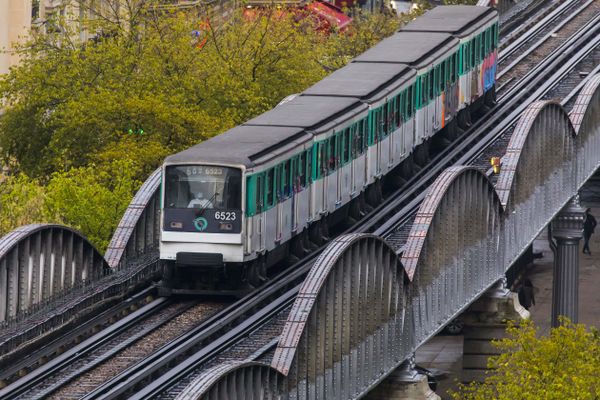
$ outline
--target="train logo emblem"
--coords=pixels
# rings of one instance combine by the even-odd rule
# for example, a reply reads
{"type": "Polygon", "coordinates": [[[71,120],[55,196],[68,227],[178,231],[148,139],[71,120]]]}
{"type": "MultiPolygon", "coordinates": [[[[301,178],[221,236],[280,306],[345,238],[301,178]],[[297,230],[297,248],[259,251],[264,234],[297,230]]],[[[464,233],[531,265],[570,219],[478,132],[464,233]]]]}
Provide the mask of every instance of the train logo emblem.
{"type": "Polygon", "coordinates": [[[199,217],[195,219],[194,219],[193,223],[195,228],[199,231],[201,232],[207,229],[208,223],[207,219],[203,217],[199,217]]]}

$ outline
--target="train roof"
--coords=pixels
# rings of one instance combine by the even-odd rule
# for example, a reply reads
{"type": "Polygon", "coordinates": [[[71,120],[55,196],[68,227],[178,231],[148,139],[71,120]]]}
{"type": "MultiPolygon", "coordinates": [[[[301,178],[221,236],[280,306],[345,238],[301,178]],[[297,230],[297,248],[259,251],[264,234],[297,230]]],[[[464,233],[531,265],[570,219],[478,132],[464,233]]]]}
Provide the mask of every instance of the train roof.
{"type": "Polygon", "coordinates": [[[417,69],[431,65],[435,61],[443,57],[459,45],[459,40],[447,33],[427,32],[399,32],[385,39],[356,58],[354,62],[383,63],[400,63],[407,64],[411,67],[417,69]]]}
{"type": "Polygon", "coordinates": [[[320,96],[308,96],[300,95],[272,109],[245,123],[245,125],[275,126],[288,127],[298,127],[318,133],[329,128],[330,123],[339,123],[344,120],[367,109],[367,106],[360,102],[358,98],[344,97],[320,96]]]}
{"type": "Polygon", "coordinates": [[[434,8],[418,18],[412,21],[400,29],[400,32],[444,32],[449,33],[459,38],[467,36],[496,18],[497,18],[497,11],[489,7],[461,5],[455,5],[451,6],[439,6],[434,8]]]}
{"type": "Polygon", "coordinates": [[[253,167],[256,159],[261,157],[268,153],[275,155],[288,149],[286,145],[296,145],[312,139],[312,135],[308,134],[303,128],[295,127],[255,126],[240,125],[201,143],[183,151],[167,157],[165,161],[167,165],[208,162],[218,164],[241,164],[247,167],[253,167]]]}
{"type": "Polygon", "coordinates": [[[325,78],[304,91],[304,95],[327,96],[356,97],[362,100],[367,100],[376,101],[385,96],[392,91],[400,87],[416,75],[415,71],[405,64],[379,63],[357,63],[353,62],[334,72],[325,78]]]}

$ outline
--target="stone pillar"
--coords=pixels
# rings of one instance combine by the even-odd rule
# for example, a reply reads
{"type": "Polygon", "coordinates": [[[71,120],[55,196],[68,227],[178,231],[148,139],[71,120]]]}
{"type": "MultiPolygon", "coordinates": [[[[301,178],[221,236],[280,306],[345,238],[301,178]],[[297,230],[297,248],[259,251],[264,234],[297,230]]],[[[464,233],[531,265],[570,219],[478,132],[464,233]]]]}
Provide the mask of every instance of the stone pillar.
{"type": "Polygon", "coordinates": [[[504,279],[493,288],[488,291],[470,306],[459,318],[464,322],[463,368],[460,380],[465,383],[475,381],[480,382],[484,380],[487,369],[488,357],[497,355],[501,352],[492,345],[492,341],[506,337],[506,324],[507,320],[519,321],[530,317],[529,312],[520,305],[517,294],[506,289],[504,279]]]}
{"type": "Polygon", "coordinates": [[[569,318],[574,323],[578,322],[579,252],[579,243],[583,235],[583,226],[585,209],[580,206],[578,194],[571,199],[571,200],[559,213],[551,223],[552,237],[557,241],[554,262],[554,270],[552,300],[552,326],[556,327],[559,323],[558,319],[561,315],[569,318]]]}
{"type": "Polygon", "coordinates": [[[415,370],[414,357],[412,357],[391,373],[376,387],[367,394],[364,398],[366,400],[439,400],[440,398],[429,386],[427,376],[420,374],[415,370]]]}

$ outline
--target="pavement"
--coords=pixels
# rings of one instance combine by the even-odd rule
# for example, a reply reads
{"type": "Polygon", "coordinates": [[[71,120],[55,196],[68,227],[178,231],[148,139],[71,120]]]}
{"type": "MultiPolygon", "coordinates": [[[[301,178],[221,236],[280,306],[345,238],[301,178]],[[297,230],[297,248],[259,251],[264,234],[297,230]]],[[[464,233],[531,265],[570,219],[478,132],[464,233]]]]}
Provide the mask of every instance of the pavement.
{"type": "MultiPolygon", "coordinates": [[[[416,353],[416,364],[424,368],[448,371],[448,376],[444,379],[439,381],[436,393],[445,400],[451,397],[446,393],[450,389],[455,389],[462,370],[463,335],[438,335],[420,347],[416,353]]],[[[542,234],[533,243],[534,254],[540,252],[544,257],[535,259],[525,272],[525,276],[530,279],[534,287],[535,306],[530,309],[532,320],[539,329],[540,333],[545,335],[550,332],[551,318],[553,267],[553,254],[549,246],[545,229],[542,234]]],[[[581,253],[583,239],[580,244],[579,297],[579,322],[600,329],[600,224],[590,241],[591,255],[581,253]]],[[[592,207],[592,213],[600,222],[600,206],[592,207]]]]}

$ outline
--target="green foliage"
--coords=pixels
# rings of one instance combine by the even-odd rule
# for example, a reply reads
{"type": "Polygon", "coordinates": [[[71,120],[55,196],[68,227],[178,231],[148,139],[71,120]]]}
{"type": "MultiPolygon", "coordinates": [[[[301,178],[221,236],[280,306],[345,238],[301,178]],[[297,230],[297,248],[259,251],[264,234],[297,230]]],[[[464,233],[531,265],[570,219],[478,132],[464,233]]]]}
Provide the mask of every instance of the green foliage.
{"type": "MultiPolygon", "coordinates": [[[[154,0],[95,10],[95,19],[88,20],[70,15],[48,22],[48,33],[34,32],[28,41],[15,47],[22,62],[0,78],[0,107],[6,111],[0,120],[0,157],[16,176],[0,186],[0,232],[5,232],[25,223],[36,221],[62,222],[79,229],[101,250],[105,249],[109,239],[137,187],[167,156],[215,135],[272,108],[285,96],[302,91],[397,29],[402,20],[390,14],[356,13],[355,21],[347,32],[326,34],[317,31],[309,20],[275,10],[260,12],[249,18],[240,10],[219,24],[206,24],[206,15],[195,10],[175,11],[159,8],[154,0]],[[89,37],[96,32],[95,39],[80,41],[81,32],[89,37]]],[[[106,5],[123,4],[117,0],[105,0],[106,5]]],[[[84,9],[86,3],[77,1],[84,9]]]]}
{"type": "Polygon", "coordinates": [[[490,359],[489,367],[495,369],[482,384],[473,383],[468,385],[462,385],[459,392],[452,393],[453,399],[484,400],[496,399],[501,400],[562,400],[567,399],[590,400],[600,398],[600,379],[598,375],[600,368],[600,337],[596,329],[587,329],[583,324],[573,324],[564,318],[560,327],[552,329],[550,336],[540,336],[532,322],[524,321],[520,327],[512,325],[508,328],[509,337],[495,344],[503,352],[500,356],[490,359]]]}
{"type": "Polygon", "coordinates": [[[54,173],[47,187],[47,194],[44,206],[44,212],[48,220],[59,222],[80,230],[101,252],[105,250],[115,229],[130,201],[132,194],[140,184],[134,177],[136,171],[131,161],[117,160],[101,168],[92,165],[85,167],[74,168],[65,173],[54,173]]]}
{"type": "Polygon", "coordinates": [[[23,174],[7,177],[4,181],[0,180],[0,238],[16,227],[38,222],[43,222],[42,207],[44,202],[45,192],[44,188],[35,180],[30,178],[23,174]]]}

